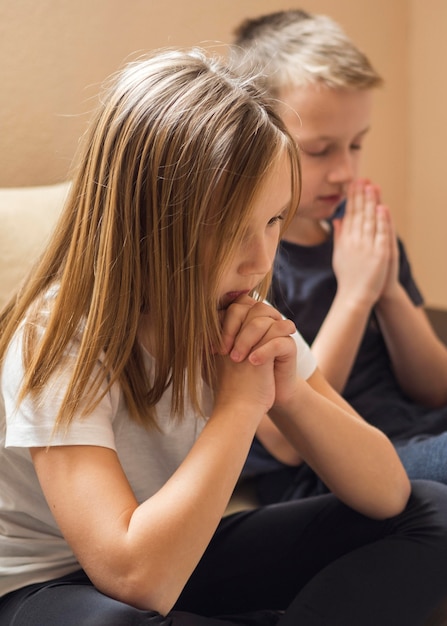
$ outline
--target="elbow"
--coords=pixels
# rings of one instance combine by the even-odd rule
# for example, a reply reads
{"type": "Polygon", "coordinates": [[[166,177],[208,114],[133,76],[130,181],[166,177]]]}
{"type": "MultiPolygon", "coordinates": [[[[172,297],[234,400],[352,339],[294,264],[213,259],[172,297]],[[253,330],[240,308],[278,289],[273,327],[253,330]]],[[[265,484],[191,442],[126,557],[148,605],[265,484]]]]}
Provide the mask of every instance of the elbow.
{"type": "Polygon", "coordinates": [[[277,459],[284,464],[293,467],[297,467],[302,464],[302,458],[298,452],[292,448],[283,451],[277,455],[277,459]]]}
{"type": "Polygon", "coordinates": [[[374,511],[370,513],[370,517],[380,520],[388,519],[396,516],[402,513],[405,509],[408,503],[411,493],[411,484],[406,474],[402,471],[401,475],[396,477],[393,485],[387,484],[386,493],[382,494],[382,498],[380,498],[380,504],[374,506],[374,511]]]}
{"type": "Polygon", "coordinates": [[[427,405],[429,408],[436,409],[441,408],[447,405],[447,381],[442,381],[438,388],[427,400],[427,405]]]}
{"type": "Polygon", "coordinates": [[[407,506],[411,495],[412,486],[407,474],[397,455],[393,448],[393,456],[386,461],[384,458],[381,468],[375,467],[370,475],[368,482],[370,488],[363,491],[363,514],[374,519],[383,520],[395,517],[401,514],[407,506]]]}
{"type": "MultiPolygon", "coordinates": [[[[413,392],[411,396],[415,402],[429,409],[438,409],[443,407],[447,405],[447,382],[444,382],[439,388],[431,390],[425,390],[417,395],[413,392]]],[[[408,391],[406,395],[411,395],[408,391]]]]}
{"type": "MultiPolygon", "coordinates": [[[[400,384],[403,391],[407,396],[415,402],[429,409],[436,409],[444,407],[447,405],[447,377],[438,368],[438,376],[432,375],[430,381],[423,385],[409,385],[401,381],[400,384]]],[[[437,369],[431,368],[430,372],[434,375],[437,369]]]]}
{"type": "Polygon", "coordinates": [[[140,576],[133,573],[131,574],[118,576],[112,581],[100,582],[94,583],[97,589],[102,593],[118,601],[136,608],[140,610],[150,611],[154,611],[164,616],[166,616],[173,607],[179,596],[182,589],[165,580],[163,575],[156,579],[146,576],[140,576]]]}
{"type": "Polygon", "coordinates": [[[384,519],[395,517],[403,512],[407,506],[410,497],[411,491],[411,486],[409,481],[406,481],[405,485],[400,489],[399,493],[395,495],[392,502],[390,502],[383,516],[384,519]]]}

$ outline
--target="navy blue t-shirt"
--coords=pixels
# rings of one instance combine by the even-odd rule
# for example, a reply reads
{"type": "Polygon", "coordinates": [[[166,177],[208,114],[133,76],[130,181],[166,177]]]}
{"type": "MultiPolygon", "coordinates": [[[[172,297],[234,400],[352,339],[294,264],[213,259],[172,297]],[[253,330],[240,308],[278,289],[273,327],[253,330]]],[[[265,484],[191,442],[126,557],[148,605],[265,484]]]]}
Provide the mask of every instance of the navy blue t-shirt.
{"type": "MultiPolygon", "coordinates": [[[[382,430],[393,440],[404,440],[421,433],[434,434],[447,430],[447,407],[440,410],[432,410],[417,404],[406,396],[401,390],[392,369],[386,346],[374,313],[372,312],[352,370],[343,393],[346,400],[359,412],[362,417],[382,430]]],[[[332,268],[333,236],[318,246],[303,246],[284,241],[280,245],[275,264],[270,300],[285,316],[294,321],[297,328],[307,342],[312,344],[330,308],[336,292],[336,278],[332,268]]],[[[423,305],[423,298],[412,276],[410,265],[403,244],[399,241],[400,266],[399,279],[415,305],[423,305]]]]}

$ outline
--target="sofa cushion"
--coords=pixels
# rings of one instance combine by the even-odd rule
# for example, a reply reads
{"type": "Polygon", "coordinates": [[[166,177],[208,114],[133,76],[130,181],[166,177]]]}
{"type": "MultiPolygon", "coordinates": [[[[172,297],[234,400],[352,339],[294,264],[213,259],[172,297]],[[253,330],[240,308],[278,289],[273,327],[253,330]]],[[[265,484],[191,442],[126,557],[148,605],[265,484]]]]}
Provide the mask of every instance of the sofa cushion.
{"type": "Polygon", "coordinates": [[[13,293],[37,258],[54,226],[67,195],[70,183],[65,182],[59,184],[35,187],[7,188],[0,188],[0,307],[2,307],[13,293]]]}

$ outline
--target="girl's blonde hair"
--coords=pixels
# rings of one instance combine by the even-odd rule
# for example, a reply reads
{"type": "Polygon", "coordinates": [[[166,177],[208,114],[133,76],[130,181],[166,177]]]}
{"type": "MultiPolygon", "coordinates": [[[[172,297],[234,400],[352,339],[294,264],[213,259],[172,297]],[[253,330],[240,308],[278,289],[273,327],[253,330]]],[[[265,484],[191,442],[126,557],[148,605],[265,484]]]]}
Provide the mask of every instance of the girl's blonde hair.
{"type": "Polygon", "coordinates": [[[230,50],[230,59],[240,71],[250,71],[257,75],[257,80],[272,96],[278,96],[281,90],[288,87],[300,87],[311,84],[317,84],[332,88],[364,89],[380,86],[383,82],[381,77],[372,66],[366,55],[357,48],[338,24],[326,15],[312,14],[302,10],[293,9],[276,12],[242,22],[235,31],[235,38],[230,50]]]}
{"type": "MultiPolygon", "coordinates": [[[[24,348],[26,374],[20,398],[28,394],[38,397],[54,372],[65,363],[71,342],[81,337],[70,382],[58,414],[57,425],[68,424],[78,410],[89,413],[114,382],[121,384],[131,416],[146,425],[155,425],[155,406],[172,383],[172,414],[182,415],[188,400],[200,411],[200,378],[212,373],[212,347],[220,344],[220,327],[217,306],[217,286],[223,270],[243,238],[254,200],[273,161],[286,150],[292,166],[292,200],[289,219],[298,205],[300,176],[296,146],[273,109],[248,78],[233,75],[224,64],[198,50],[184,51],[164,50],[129,64],[113,78],[83,140],[70,194],[51,242],[17,296],[5,307],[0,318],[0,356],[2,360],[14,333],[26,318],[24,348]],[[154,338],[152,349],[156,365],[149,375],[145,369],[137,331],[142,312],[149,314],[154,338]],[[56,288],[43,335],[38,336],[34,329],[39,324],[50,287],[56,288]]],[[[268,292],[269,276],[256,289],[261,298],[268,292]]]]}

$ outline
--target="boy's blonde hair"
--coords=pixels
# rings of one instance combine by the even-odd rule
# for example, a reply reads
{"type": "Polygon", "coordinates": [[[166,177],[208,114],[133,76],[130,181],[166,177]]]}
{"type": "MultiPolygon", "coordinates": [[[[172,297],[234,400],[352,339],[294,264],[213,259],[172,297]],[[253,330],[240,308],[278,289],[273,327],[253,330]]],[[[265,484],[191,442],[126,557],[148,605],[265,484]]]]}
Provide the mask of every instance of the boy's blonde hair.
{"type": "MultiPolygon", "coordinates": [[[[211,376],[213,358],[212,349],[220,344],[217,289],[223,270],[243,240],[255,198],[271,165],[280,154],[288,153],[292,168],[292,200],[290,218],[298,205],[300,174],[296,147],[277,114],[248,78],[233,75],[226,65],[198,50],[186,51],[164,50],[126,66],[112,81],[83,141],[69,197],[50,245],[16,297],[5,307],[0,318],[0,360],[19,325],[26,319],[24,349],[26,373],[21,395],[39,396],[55,371],[72,358],[70,381],[57,418],[57,425],[68,424],[77,411],[90,412],[115,381],[120,383],[131,415],[145,425],[155,424],[155,406],[172,383],[172,412],[181,416],[188,400],[200,411],[200,383],[203,372],[211,376]],[[137,333],[142,312],[150,315],[155,363],[153,371],[147,374],[137,333]],[[42,337],[33,330],[40,323],[49,288],[56,287],[42,337]],[[75,357],[66,357],[72,340],[81,341],[75,357]]],[[[270,277],[266,277],[257,288],[261,297],[266,294],[270,277]]]]}
{"type": "Polygon", "coordinates": [[[252,71],[257,77],[257,81],[273,96],[277,96],[282,89],[289,87],[299,87],[312,84],[319,84],[331,88],[367,89],[381,85],[382,79],[373,67],[367,57],[353,43],[338,24],[328,16],[309,13],[298,9],[272,13],[257,18],[244,20],[235,31],[235,39],[230,49],[230,61],[241,71],[252,71]]]}

